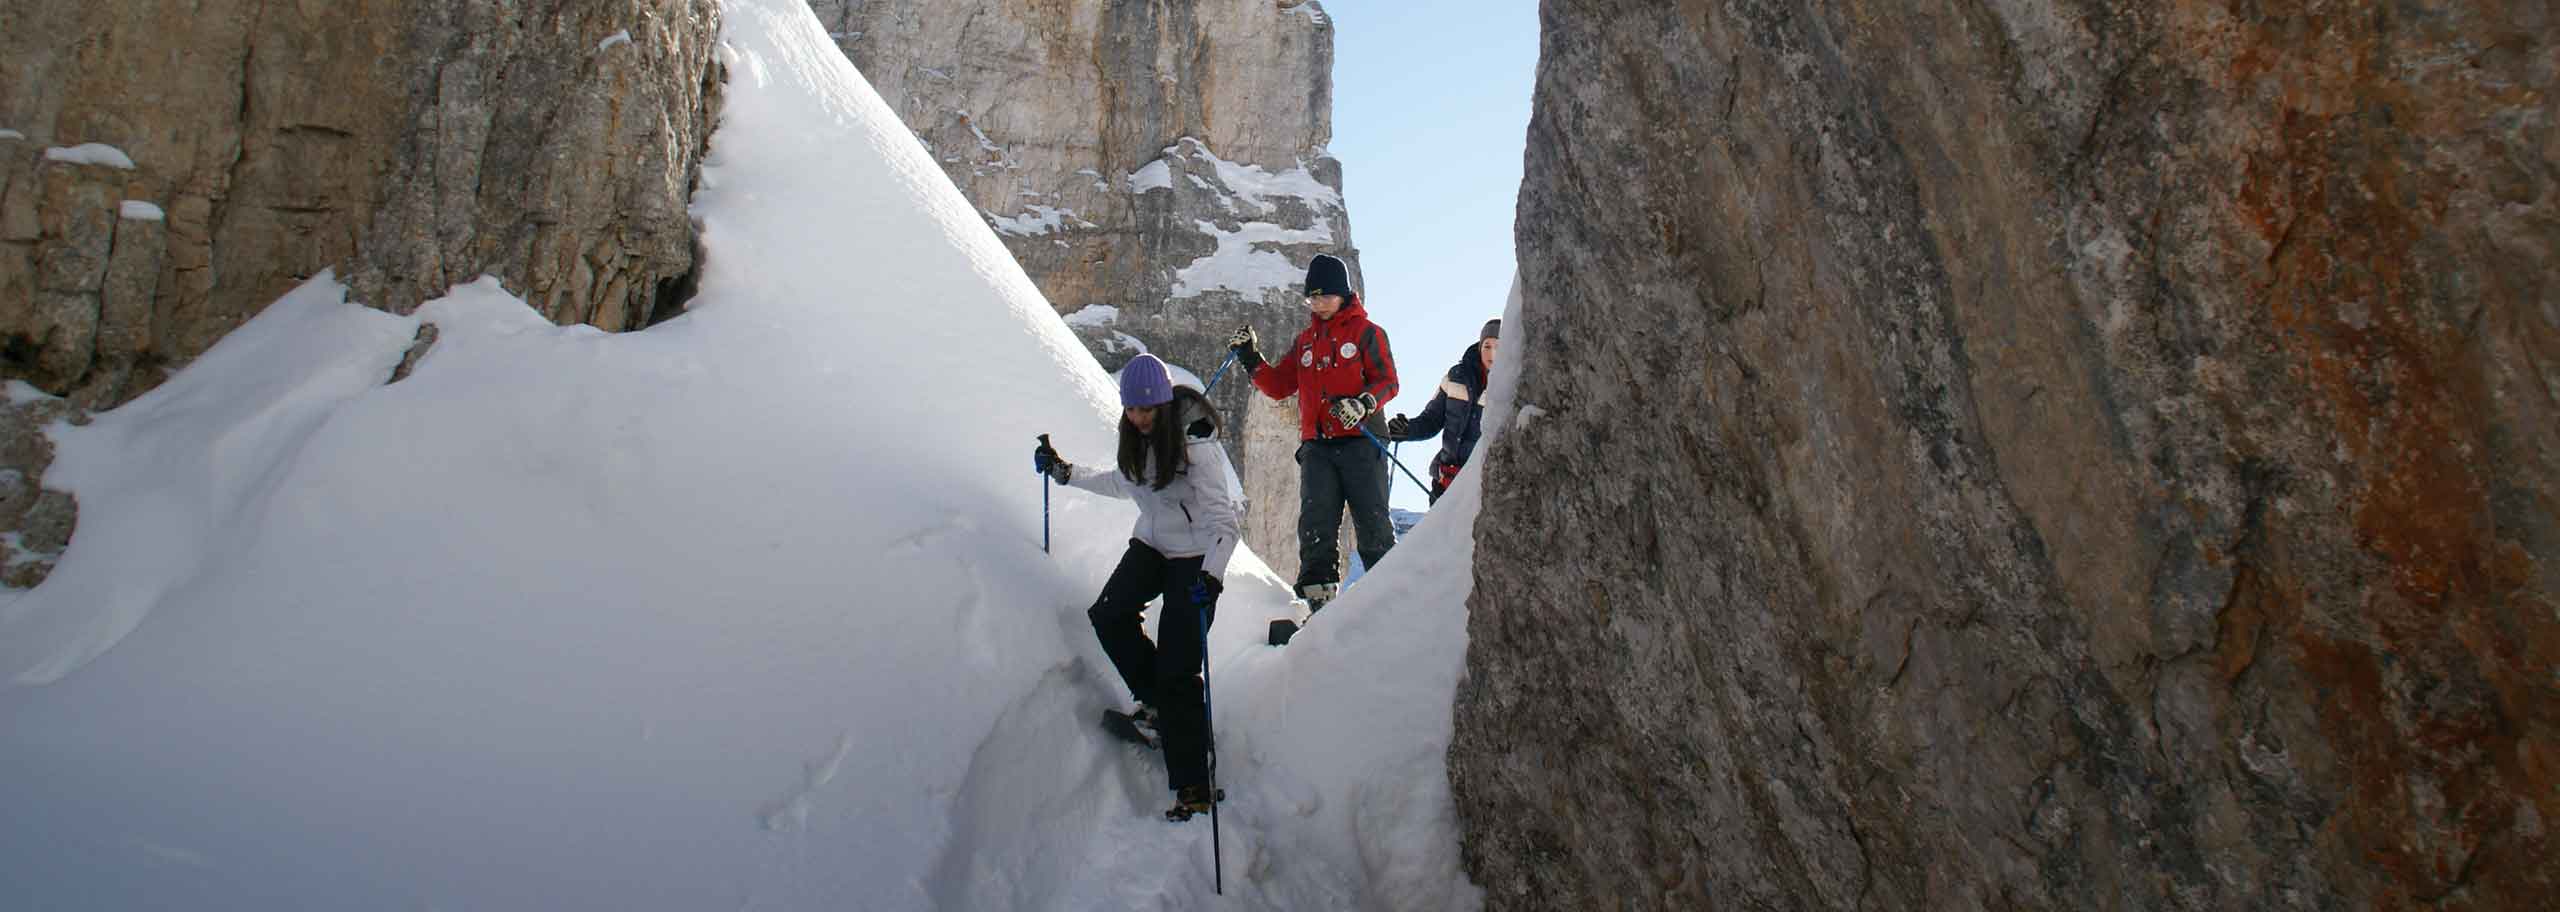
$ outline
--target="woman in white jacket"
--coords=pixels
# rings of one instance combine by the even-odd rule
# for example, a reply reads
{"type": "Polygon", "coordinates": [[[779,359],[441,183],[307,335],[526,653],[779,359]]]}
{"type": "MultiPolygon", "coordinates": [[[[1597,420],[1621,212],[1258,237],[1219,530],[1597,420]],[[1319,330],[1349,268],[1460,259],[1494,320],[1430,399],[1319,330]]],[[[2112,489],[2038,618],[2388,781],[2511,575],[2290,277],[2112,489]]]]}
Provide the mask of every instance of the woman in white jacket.
{"type": "Polygon", "coordinates": [[[1209,782],[1206,708],[1201,677],[1206,632],[1222,589],[1222,577],[1240,536],[1240,509],[1231,467],[1215,438],[1219,422],[1213,405],[1196,389],[1172,387],[1164,362],[1143,353],[1122,369],[1119,383],[1123,405],[1116,469],[1072,466],[1045,444],[1035,451],[1035,464],[1058,483],[1137,502],[1139,513],[1130,545],[1088,614],[1105,653],[1140,705],[1134,717],[1158,730],[1176,803],[1166,816],[1176,822],[1211,809],[1215,797],[1209,782]],[[1155,642],[1145,637],[1140,613],[1159,594],[1165,599],[1155,642]]]}

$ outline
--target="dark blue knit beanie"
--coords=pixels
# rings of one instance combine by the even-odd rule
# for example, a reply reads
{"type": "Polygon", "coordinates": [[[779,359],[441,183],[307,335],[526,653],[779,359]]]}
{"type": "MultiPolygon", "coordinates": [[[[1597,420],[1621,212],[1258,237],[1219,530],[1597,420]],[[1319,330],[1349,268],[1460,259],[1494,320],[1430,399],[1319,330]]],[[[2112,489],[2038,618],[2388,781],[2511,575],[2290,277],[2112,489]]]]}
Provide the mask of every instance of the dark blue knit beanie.
{"type": "Polygon", "coordinates": [[[1316,255],[1308,268],[1305,284],[1305,295],[1310,297],[1327,294],[1347,296],[1351,294],[1346,267],[1342,260],[1330,255],[1316,255]]]}

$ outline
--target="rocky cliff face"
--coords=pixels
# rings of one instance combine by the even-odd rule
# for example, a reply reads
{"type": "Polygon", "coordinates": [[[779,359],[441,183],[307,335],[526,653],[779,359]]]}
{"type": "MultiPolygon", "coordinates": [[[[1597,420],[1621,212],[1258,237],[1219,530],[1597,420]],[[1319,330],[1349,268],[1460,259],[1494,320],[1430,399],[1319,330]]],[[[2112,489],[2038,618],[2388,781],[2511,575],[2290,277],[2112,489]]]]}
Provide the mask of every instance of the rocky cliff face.
{"type": "Polygon", "coordinates": [[[332,3],[279,0],[25,0],[0,7],[0,265],[0,374],[68,402],[21,394],[1,425],[0,527],[23,532],[6,581],[31,586],[69,532],[69,505],[37,488],[46,457],[35,422],[119,404],[141,394],[303,279],[333,267],[365,303],[402,312],[480,274],[495,274],[557,321],[634,329],[678,306],[694,260],[686,204],[717,106],[716,0],[368,0],[332,3]]]}
{"type": "Polygon", "coordinates": [[[1549,0],[1520,216],[1525,417],[1491,452],[1464,679],[1450,760],[1472,874],[1502,908],[2546,908],[2560,886],[2552,833],[2560,824],[2560,404],[2560,78],[2549,12],[2536,4],[2120,5],[2024,0],[1966,6],[1549,0]]]}
{"type": "MultiPolygon", "coordinates": [[[[1298,293],[1305,265],[1318,252],[1354,261],[1339,164],[1324,151],[1330,139],[1332,37],[1330,20],[1314,0],[1168,4],[1154,0],[976,0],[959,4],[921,0],[811,0],[811,6],[860,70],[943,164],[946,172],[988,219],[1035,282],[1110,370],[1148,349],[1209,379],[1235,326],[1253,324],[1275,350],[1306,321],[1298,293]]],[[[1284,574],[1294,573],[1297,418],[1288,407],[1251,394],[1239,373],[1229,372],[1214,393],[1233,426],[1230,443],[1251,499],[1246,542],[1284,574]]]]}

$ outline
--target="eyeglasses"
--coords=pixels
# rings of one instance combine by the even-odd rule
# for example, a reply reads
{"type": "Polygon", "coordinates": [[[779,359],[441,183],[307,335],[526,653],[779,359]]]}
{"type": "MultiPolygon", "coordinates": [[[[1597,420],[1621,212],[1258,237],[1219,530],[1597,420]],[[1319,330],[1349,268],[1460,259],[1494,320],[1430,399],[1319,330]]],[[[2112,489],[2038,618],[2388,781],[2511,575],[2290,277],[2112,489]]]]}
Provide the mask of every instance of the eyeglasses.
{"type": "Polygon", "coordinates": [[[1327,293],[1327,294],[1310,295],[1303,298],[1303,302],[1308,306],[1314,306],[1321,300],[1326,299],[1330,299],[1338,304],[1342,299],[1341,295],[1327,293]]]}

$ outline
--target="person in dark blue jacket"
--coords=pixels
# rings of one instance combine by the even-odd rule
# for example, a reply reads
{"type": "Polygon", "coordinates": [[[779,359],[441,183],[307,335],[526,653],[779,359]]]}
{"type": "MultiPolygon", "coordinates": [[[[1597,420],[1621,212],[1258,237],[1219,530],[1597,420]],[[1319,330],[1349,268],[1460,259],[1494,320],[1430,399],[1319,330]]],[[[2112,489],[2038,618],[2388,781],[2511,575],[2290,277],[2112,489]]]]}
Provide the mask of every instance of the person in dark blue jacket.
{"type": "Polygon", "coordinates": [[[1442,446],[1431,462],[1429,497],[1433,503],[1443,494],[1470,456],[1481,434],[1482,400],[1497,347],[1501,320],[1497,318],[1484,324],[1478,342],[1469,346],[1445,375],[1438,390],[1419,416],[1409,419],[1400,413],[1387,424],[1388,439],[1398,441],[1441,435],[1442,446]]]}

